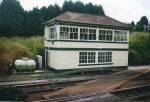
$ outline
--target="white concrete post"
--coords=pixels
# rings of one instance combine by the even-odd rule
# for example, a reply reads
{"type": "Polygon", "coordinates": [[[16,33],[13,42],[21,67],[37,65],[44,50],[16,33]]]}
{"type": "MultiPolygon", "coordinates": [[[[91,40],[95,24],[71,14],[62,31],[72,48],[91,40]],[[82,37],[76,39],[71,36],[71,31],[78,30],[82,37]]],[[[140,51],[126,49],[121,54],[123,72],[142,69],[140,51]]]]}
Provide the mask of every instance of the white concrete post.
{"type": "Polygon", "coordinates": [[[112,40],[114,43],[115,39],[114,41],[115,35],[115,30],[111,30],[113,31],[112,36],[112,40]]]}
{"type": "Polygon", "coordinates": [[[80,27],[78,27],[78,40],[80,40],[80,27]]]}
{"type": "Polygon", "coordinates": [[[59,40],[60,38],[60,25],[56,25],[57,38],[55,39],[59,40]]]}
{"type": "Polygon", "coordinates": [[[96,31],[96,41],[99,41],[99,28],[97,26],[96,31]]]}

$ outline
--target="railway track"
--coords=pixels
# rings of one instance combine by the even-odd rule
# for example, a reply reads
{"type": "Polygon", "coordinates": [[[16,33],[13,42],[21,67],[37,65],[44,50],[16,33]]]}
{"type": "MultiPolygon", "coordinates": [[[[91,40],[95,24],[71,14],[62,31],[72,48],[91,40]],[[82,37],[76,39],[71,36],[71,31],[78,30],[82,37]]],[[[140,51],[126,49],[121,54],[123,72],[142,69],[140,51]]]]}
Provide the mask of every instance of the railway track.
{"type": "Polygon", "coordinates": [[[120,74],[121,75],[125,72],[126,74],[124,74],[125,76],[134,75],[138,73],[138,72],[133,71],[129,71],[129,73],[127,75],[127,73],[128,71],[124,71],[122,72],[120,72],[116,74],[110,75],[97,75],[93,76],[77,75],[79,76],[75,75],[74,75],[68,78],[55,78],[43,80],[36,80],[22,81],[18,81],[6,82],[0,83],[0,87],[12,86],[10,87],[16,87],[23,90],[24,92],[29,93],[40,92],[49,90],[52,91],[56,90],[61,89],[67,86],[73,86],[79,83],[87,81],[98,78],[99,77],[111,76],[115,76],[115,79],[120,78],[120,74]]]}
{"type": "Polygon", "coordinates": [[[148,72],[143,74],[139,76],[138,76],[131,80],[130,80],[126,83],[119,88],[125,88],[137,86],[142,86],[143,85],[150,84],[150,72],[148,72]]]}
{"type": "Polygon", "coordinates": [[[97,76],[91,76],[87,77],[85,76],[81,77],[80,75],[79,77],[75,76],[77,77],[63,78],[48,79],[46,80],[36,80],[24,81],[20,81],[6,82],[0,83],[0,87],[15,87],[22,90],[25,93],[33,93],[37,92],[50,91],[55,91],[63,88],[69,86],[73,86],[79,83],[91,80],[96,78],[100,76],[95,75],[97,76]]]}
{"type": "MultiPolygon", "coordinates": [[[[100,91],[96,92],[95,90],[95,92],[85,93],[79,94],[81,93],[76,94],[72,94],[65,96],[62,95],[64,94],[60,94],[60,97],[59,94],[55,96],[43,97],[46,99],[44,100],[39,101],[42,102],[85,102],[92,99],[95,99],[94,101],[92,100],[92,102],[93,102],[100,98],[102,102],[104,101],[105,102],[117,102],[125,100],[125,98],[127,98],[127,97],[119,97],[122,95],[122,96],[127,95],[129,91],[133,92],[135,92],[129,95],[132,95],[131,97],[128,96],[128,100],[129,99],[134,97],[133,96],[133,95],[136,95],[136,94],[140,92],[137,91],[143,92],[145,92],[140,90],[144,88],[144,90],[147,88],[149,88],[149,84],[147,87],[146,84],[142,84],[139,88],[139,86],[129,87],[131,88],[124,88],[123,90],[117,89],[119,88],[125,84],[133,80],[137,80],[141,79],[140,80],[145,79],[149,79],[146,77],[149,77],[149,72],[150,74],[149,70],[141,70],[135,71],[129,70],[131,71],[127,71],[115,74],[112,76],[108,76],[108,79],[110,79],[114,81],[115,80],[120,80],[118,81],[127,80],[121,84],[120,85],[119,87],[113,88],[117,91],[113,91],[111,90],[110,92],[100,91]],[[143,77],[141,78],[140,79],[140,76],[143,77]],[[117,94],[117,92],[119,93],[121,94],[117,94]],[[107,101],[104,100],[108,99],[107,100],[107,101]]],[[[147,95],[146,93],[145,95],[139,94],[141,95],[137,97],[143,97],[143,96],[147,95]]],[[[135,96],[134,96],[135,98],[136,98],[135,96]]],[[[99,102],[98,100],[97,102],[99,102]]],[[[149,91],[150,93],[150,90],[149,91]]],[[[148,94],[149,95],[149,92],[148,94]]]]}
{"type": "Polygon", "coordinates": [[[93,93],[85,94],[75,95],[66,97],[56,98],[44,100],[36,101],[34,102],[129,102],[129,100],[133,100],[144,97],[149,96],[150,96],[150,85],[143,85],[145,86],[141,86],[129,88],[121,89],[109,92],[110,93],[106,92],[108,93],[102,92],[93,93]]]}
{"type": "MultiPolygon", "coordinates": [[[[27,93],[32,96],[32,93],[41,92],[51,91],[58,92],[55,90],[59,90],[66,87],[69,86],[75,86],[75,87],[79,85],[79,89],[80,87],[80,85],[83,86],[85,85],[89,87],[93,85],[89,80],[95,79],[95,81],[101,82],[103,79],[106,83],[107,78],[110,83],[114,81],[120,82],[125,80],[125,84],[127,80],[128,81],[133,80],[133,79],[140,80],[144,79],[144,80],[148,79],[149,75],[147,70],[138,70],[136,71],[132,70],[129,70],[121,72],[111,75],[98,76],[100,75],[95,76],[73,77],[67,78],[63,78],[44,80],[26,81],[16,82],[12,82],[0,83],[0,87],[7,86],[13,86],[23,90],[26,94],[27,93]],[[89,81],[87,82],[91,84],[88,84],[84,81],[89,81]],[[142,76],[142,78],[139,77],[142,76]],[[83,83],[80,82],[84,82],[85,83],[83,83]],[[145,74],[146,73],[148,74],[145,74]]],[[[40,99],[38,102],[87,102],[87,101],[91,102],[92,99],[92,102],[93,102],[100,99],[102,100],[102,102],[119,102],[119,100],[127,98],[128,97],[121,97],[121,90],[119,90],[117,89],[116,91],[108,92],[101,91],[99,90],[88,93],[85,92],[73,94],[67,95],[69,96],[62,95],[54,97],[49,96],[49,97],[43,100],[40,99]],[[116,93],[120,91],[120,95],[116,93]],[[111,99],[114,99],[114,101],[112,101],[111,99]],[[108,101],[105,101],[106,100],[108,101]]],[[[138,98],[145,96],[146,96],[146,94],[144,95],[138,96],[138,98]]],[[[125,91],[122,90],[123,95],[125,91]]],[[[142,87],[146,87],[147,86],[142,86],[142,87]]],[[[42,97],[44,96],[41,93],[42,97]]],[[[136,88],[140,88],[140,87],[136,87],[136,88]]],[[[130,89],[125,89],[128,90],[130,89]]],[[[132,97],[128,98],[129,99],[132,97]]],[[[99,102],[98,100],[97,102],[99,102]]],[[[149,86],[148,87],[149,89],[149,86]]],[[[149,91],[150,93],[150,90],[149,91]]]]}

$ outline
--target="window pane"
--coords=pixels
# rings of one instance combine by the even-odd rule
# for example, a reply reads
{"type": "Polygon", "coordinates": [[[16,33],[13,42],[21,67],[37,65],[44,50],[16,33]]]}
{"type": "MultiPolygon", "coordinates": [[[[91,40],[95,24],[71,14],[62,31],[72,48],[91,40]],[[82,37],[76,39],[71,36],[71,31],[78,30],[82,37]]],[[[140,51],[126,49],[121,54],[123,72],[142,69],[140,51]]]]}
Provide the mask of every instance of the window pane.
{"type": "Polygon", "coordinates": [[[121,41],[126,42],[127,40],[127,32],[125,31],[115,31],[115,35],[114,40],[117,41],[121,41]]]}
{"type": "Polygon", "coordinates": [[[98,63],[113,62],[112,61],[112,52],[99,52],[98,55],[98,63]]]}
{"type": "Polygon", "coordinates": [[[70,39],[78,39],[78,28],[76,28],[70,27],[70,39]]]}
{"type": "Polygon", "coordinates": [[[68,39],[69,37],[69,28],[67,27],[60,27],[60,39],[68,39]]]}
{"type": "Polygon", "coordinates": [[[79,63],[85,63],[83,64],[88,63],[95,63],[95,52],[80,52],[79,55],[79,63]]]}
{"type": "Polygon", "coordinates": [[[88,63],[95,63],[95,52],[88,52],[88,63]]]}
{"type": "Polygon", "coordinates": [[[89,29],[89,40],[96,40],[96,30],[94,29],[89,29]]]}
{"type": "Polygon", "coordinates": [[[108,41],[112,41],[112,31],[110,30],[99,30],[99,40],[108,41]]]}

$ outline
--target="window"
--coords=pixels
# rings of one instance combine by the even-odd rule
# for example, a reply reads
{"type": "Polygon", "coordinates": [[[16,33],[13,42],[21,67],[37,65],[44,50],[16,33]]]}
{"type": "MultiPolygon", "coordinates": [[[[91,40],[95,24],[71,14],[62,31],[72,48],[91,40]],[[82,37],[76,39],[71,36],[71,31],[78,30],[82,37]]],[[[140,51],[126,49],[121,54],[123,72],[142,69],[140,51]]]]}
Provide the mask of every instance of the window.
{"type": "Polygon", "coordinates": [[[96,30],[94,29],[89,29],[89,40],[96,40],[96,30]]]}
{"type": "Polygon", "coordinates": [[[80,30],[80,39],[83,40],[96,40],[96,29],[92,29],[82,28],[80,30]]]}
{"type": "Polygon", "coordinates": [[[98,52],[98,63],[105,63],[112,62],[112,52],[98,52]]]}
{"type": "Polygon", "coordinates": [[[99,40],[108,41],[112,41],[112,37],[113,31],[111,30],[99,30],[99,40]]]}
{"type": "Polygon", "coordinates": [[[87,52],[80,52],[79,59],[79,63],[87,63],[87,52]]]}
{"type": "Polygon", "coordinates": [[[95,63],[95,52],[80,52],[79,55],[79,63],[82,64],[91,63],[95,63]]]}
{"type": "Polygon", "coordinates": [[[95,52],[88,52],[88,63],[95,63],[95,52]]]}
{"type": "MultiPolygon", "coordinates": [[[[65,26],[61,25],[60,30],[60,39],[64,39],[77,40],[97,40],[96,36],[97,37],[96,33],[97,35],[97,30],[95,29],[98,29],[98,28],[86,27],[79,27],[81,28],[74,26],[67,26],[67,25],[65,26]],[[79,31],[79,35],[78,33],[79,31]],[[79,37],[81,38],[78,38],[79,37]]],[[[100,28],[99,27],[98,33],[99,33],[98,38],[100,41],[104,41],[105,43],[105,41],[109,42],[113,41],[120,42],[127,42],[128,40],[127,36],[128,37],[127,31],[123,30],[119,30],[107,29],[102,29],[100,28]]],[[[56,30],[55,28],[51,28],[50,31],[49,38],[54,39],[57,37],[56,34],[56,30]]]]}
{"type": "Polygon", "coordinates": [[[54,28],[50,28],[49,31],[49,38],[51,39],[55,39],[56,37],[56,28],[52,27],[54,28]]]}
{"type": "Polygon", "coordinates": [[[60,39],[69,39],[69,27],[60,27],[60,39]]]}
{"type": "Polygon", "coordinates": [[[72,27],[60,27],[60,39],[78,39],[78,28],[72,27]]]}
{"type": "Polygon", "coordinates": [[[70,39],[78,39],[78,28],[76,28],[70,27],[70,39]]]}
{"type": "Polygon", "coordinates": [[[88,29],[82,28],[80,30],[80,39],[83,40],[88,40],[88,29]]]}
{"type": "Polygon", "coordinates": [[[127,41],[127,32],[125,31],[115,31],[114,41],[127,41]]]}

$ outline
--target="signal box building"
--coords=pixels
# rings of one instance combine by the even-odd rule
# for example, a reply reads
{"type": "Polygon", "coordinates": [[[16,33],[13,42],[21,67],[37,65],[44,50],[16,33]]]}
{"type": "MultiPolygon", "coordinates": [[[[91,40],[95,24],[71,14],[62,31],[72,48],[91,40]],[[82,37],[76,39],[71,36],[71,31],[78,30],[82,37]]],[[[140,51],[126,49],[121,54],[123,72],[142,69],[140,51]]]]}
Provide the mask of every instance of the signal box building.
{"type": "Polygon", "coordinates": [[[49,21],[45,23],[45,30],[44,43],[45,51],[46,63],[46,67],[53,68],[58,70],[71,69],[81,69],[86,68],[90,69],[99,68],[123,68],[128,66],[128,50],[129,46],[128,44],[129,38],[129,34],[128,25],[124,23],[118,21],[114,19],[107,16],[102,16],[87,14],[72,12],[66,12],[49,21]]]}

